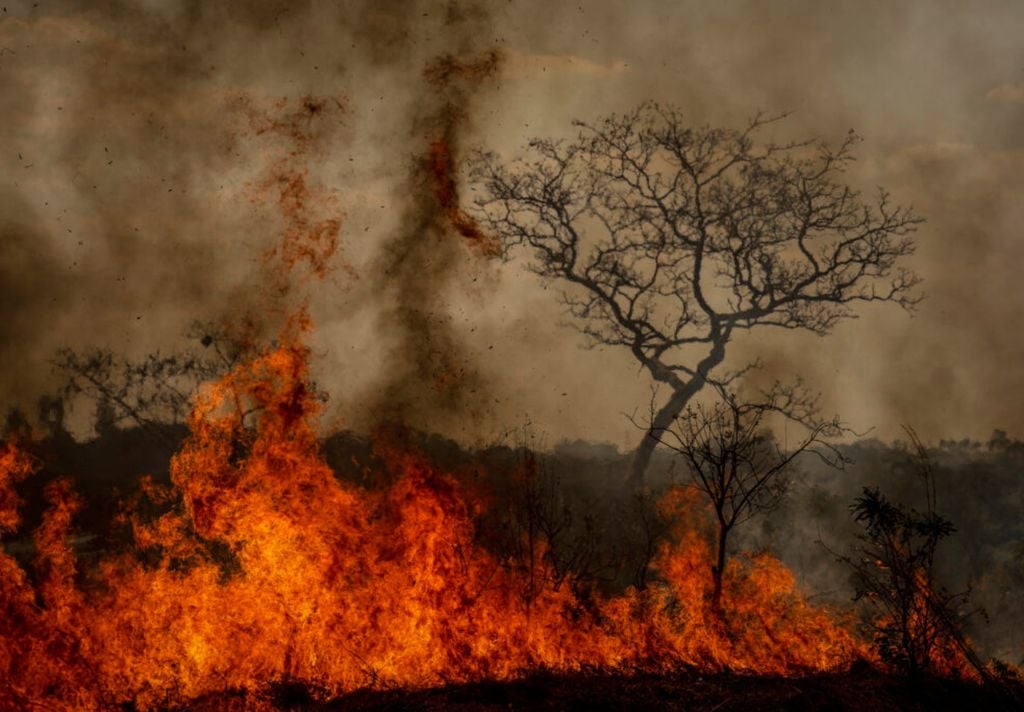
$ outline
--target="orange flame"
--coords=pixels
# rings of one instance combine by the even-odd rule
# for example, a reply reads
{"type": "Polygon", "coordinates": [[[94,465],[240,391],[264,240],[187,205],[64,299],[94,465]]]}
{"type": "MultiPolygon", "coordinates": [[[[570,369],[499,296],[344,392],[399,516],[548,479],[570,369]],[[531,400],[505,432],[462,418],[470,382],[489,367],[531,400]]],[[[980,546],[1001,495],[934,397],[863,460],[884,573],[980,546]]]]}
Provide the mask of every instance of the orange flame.
{"type": "MultiPolygon", "coordinates": [[[[191,434],[172,464],[172,489],[146,485],[142,496],[176,505],[153,521],[129,510],[137,551],[107,557],[82,581],[67,541],[76,501],[64,485],[49,490],[51,508],[36,535],[39,576],[34,586],[10,556],[0,554],[2,605],[0,623],[1,703],[76,709],[129,701],[147,709],[233,688],[257,694],[275,681],[298,681],[332,695],[369,685],[426,685],[486,678],[506,679],[539,667],[564,671],[631,666],[657,671],[685,665],[779,674],[835,669],[847,665],[864,650],[837,618],[802,601],[790,573],[768,555],[754,557],[727,570],[728,621],[723,622],[710,611],[710,550],[684,516],[674,544],[664,544],[655,561],[664,583],[584,608],[565,584],[544,586],[527,604],[520,575],[473,541],[480,503],[416,456],[392,451],[387,457],[399,475],[389,487],[369,491],[340,481],[321,459],[315,429],[318,404],[307,381],[307,352],[299,340],[307,322],[295,319],[279,343],[202,391],[190,419],[191,434]]],[[[8,532],[16,521],[10,491],[14,479],[28,473],[29,461],[10,445],[0,455],[0,518],[8,532]]],[[[692,504],[675,491],[663,505],[680,513],[692,504]]]]}

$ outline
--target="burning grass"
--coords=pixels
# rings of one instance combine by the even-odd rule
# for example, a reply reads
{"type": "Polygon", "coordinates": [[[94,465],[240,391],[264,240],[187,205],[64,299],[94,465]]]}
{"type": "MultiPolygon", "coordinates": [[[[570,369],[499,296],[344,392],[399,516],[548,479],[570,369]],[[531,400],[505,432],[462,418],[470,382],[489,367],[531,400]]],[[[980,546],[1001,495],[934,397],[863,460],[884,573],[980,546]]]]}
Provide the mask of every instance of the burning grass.
{"type": "MultiPolygon", "coordinates": [[[[670,493],[661,506],[676,513],[677,529],[653,558],[659,583],[618,596],[583,601],[538,558],[528,585],[521,570],[478,544],[475,533],[483,501],[417,456],[389,447],[382,454],[392,474],[386,487],[363,489],[337,478],[321,457],[315,426],[319,403],[307,377],[307,351],[300,341],[307,324],[296,319],[278,343],[201,391],[189,420],[191,434],[171,464],[172,487],[146,484],[134,506],[126,505],[122,519],[132,530],[135,547],[80,570],[68,542],[78,502],[68,486],[59,483],[48,488],[49,510],[35,535],[37,554],[31,577],[10,555],[1,554],[0,662],[4,671],[0,700],[5,706],[84,710],[129,702],[148,710],[234,689],[255,694],[285,680],[330,696],[368,687],[423,688],[448,683],[515,679],[540,669],[565,673],[593,670],[669,671],[681,667],[780,675],[844,669],[867,652],[842,619],[803,600],[789,571],[768,555],[753,556],[727,570],[727,616],[719,617],[709,608],[711,552],[693,525],[692,504],[681,492],[670,493]],[[161,515],[145,517],[155,503],[161,515]]],[[[0,523],[8,533],[18,525],[15,481],[31,474],[31,459],[8,443],[0,460],[0,523]]]]}

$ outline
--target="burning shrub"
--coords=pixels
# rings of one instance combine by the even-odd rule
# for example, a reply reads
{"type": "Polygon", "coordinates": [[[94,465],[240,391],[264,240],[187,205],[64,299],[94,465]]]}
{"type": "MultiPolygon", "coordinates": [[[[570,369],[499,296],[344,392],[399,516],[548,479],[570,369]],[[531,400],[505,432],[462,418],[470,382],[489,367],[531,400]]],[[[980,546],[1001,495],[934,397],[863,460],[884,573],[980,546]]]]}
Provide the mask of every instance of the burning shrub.
{"type": "Polygon", "coordinates": [[[956,674],[973,668],[976,674],[986,676],[986,671],[969,646],[962,632],[964,623],[975,611],[968,610],[969,591],[952,593],[937,583],[936,558],[939,543],[957,531],[952,523],[936,512],[934,477],[926,451],[912,430],[906,429],[916,449],[918,467],[925,490],[927,507],[924,512],[890,501],[876,488],[866,488],[851,506],[854,517],[865,528],[856,557],[841,557],[855,572],[857,599],[867,602],[875,611],[870,626],[879,655],[883,661],[911,675],[923,673],[956,674]]]}

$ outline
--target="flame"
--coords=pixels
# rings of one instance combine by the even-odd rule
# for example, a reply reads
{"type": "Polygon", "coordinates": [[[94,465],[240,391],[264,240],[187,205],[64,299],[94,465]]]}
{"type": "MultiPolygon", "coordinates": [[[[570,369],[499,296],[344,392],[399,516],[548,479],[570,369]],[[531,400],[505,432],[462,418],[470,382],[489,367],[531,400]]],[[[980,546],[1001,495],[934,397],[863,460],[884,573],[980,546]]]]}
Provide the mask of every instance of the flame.
{"type": "Polygon", "coordinates": [[[426,166],[438,207],[452,229],[465,240],[476,253],[486,258],[500,255],[501,248],[496,238],[485,233],[474,218],[461,208],[455,167],[461,130],[468,119],[466,108],[469,94],[483,82],[496,74],[504,60],[503,54],[492,50],[476,56],[464,58],[448,54],[436,58],[424,69],[424,77],[442,97],[442,105],[433,119],[440,129],[436,137],[430,142],[426,158],[426,166]]]}
{"type": "Polygon", "coordinates": [[[767,553],[731,559],[724,571],[725,612],[720,614],[711,606],[713,583],[711,572],[715,559],[708,536],[702,530],[697,497],[691,489],[677,488],[668,492],[660,503],[663,510],[676,517],[675,533],[661,546],[652,566],[663,576],[664,584],[652,591],[629,591],[625,597],[607,602],[605,612],[621,629],[633,631],[622,636],[627,645],[636,645],[638,636],[648,652],[636,662],[659,668],[681,664],[706,669],[782,675],[842,669],[856,659],[871,659],[871,653],[852,632],[852,620],[828,609],[811,606],[799,593],[794,576],[783,564],[767,553]]]}
{"type": "MultiPolygon", "coordinates": [[[[905,670],[910,668],[940,676],[966,679],[977,683],[984,682],[991,671],[974,653],[970,640],[956,630],[954,621],[938,596],[931,578],[922,566],[909,571],[908,586],[901,594],[906,596],[906,609],[900,612],[890,610],[877,615],[872,623],[881,655],[894,654],[897,667],[905,670]],[[888,648],[899,639],[904,643],[897,651],[888,648]]],[[[889,570],[885,562],[879,560],[872,563],[881,570],[889,570]]]]}
{"type": "MultiPolygon", "coordinates": [[[[802,600],[787,569],[766,554],[732,564],[726,573],[728,616],[723,620],[710,610],[712,552],[687,515],[654,560],[663,580],[659,585],[585,606],[564,583],[539,586],[526,598],[523,576],[474,541],[481,501],[416,455],[393,450],[383,453],[395,475],[387,487],[364,489],[339,479],[321,458],[315,429],[319,405],[308,379],[308,350],[300,343],[309,319],[296,318],[288,324],[277,344],[202,390],[189,420],[191,434],[172,462],[172,487],[146,483],[139,498],[170,507],[164,514],[148,521],[138,503],[126,505],[125,520],[132,528],[136,550],[104,558],[87,576],[79,572],[67,542],[77,502],[67,485],[58,484],[47,491],[51,506],[35,536],[38,553],[35,583],[7,554],[1,554],[0,662],[7,683],[0,683],[0,703],[75,710],[131,701],[145,710],[225,690],[243,690],[257,695],[272,682],[298,681],[331,696],[372,685],[426,686],[455,681],[511,678],[537,668],[565,671],[629,667],[661,671],[682,665],[778,674],[842,668],[865,651],[839,618],[802,600]]],[[[0,522],[8,532],[17,524],[12,482],[31,471],[31,461],[10,444],[0,454],[0,522]]],[[[686,513],[694,503],[677,490],[662,503],[667,510],[686,513]]],[[[557,580],[539,557],[542,581],[557,580]]]]}

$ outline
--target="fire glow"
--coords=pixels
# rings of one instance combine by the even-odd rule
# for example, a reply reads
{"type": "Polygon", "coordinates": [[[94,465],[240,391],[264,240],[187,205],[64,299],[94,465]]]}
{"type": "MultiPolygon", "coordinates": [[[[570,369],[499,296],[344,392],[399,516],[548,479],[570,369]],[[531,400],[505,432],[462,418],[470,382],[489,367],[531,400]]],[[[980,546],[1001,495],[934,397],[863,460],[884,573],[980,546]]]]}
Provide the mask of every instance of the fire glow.
{"type": "MultiPolygon", "coordinates": [[[[173,488],[145,484],[142,500],[181,504],[151,521],[129,506],[124,515],[133,532],[137,550],[103,558],[82,584],[67,540],[76,505],[74,493],[58,483],[47,491],[50,508],[36,534],[38,576],[35,586],[10,555],[1,554],[0,664],[12,674],[5,704],[86,710],[129,700],[148,709],[227,689],[257,693],[273,681],[297,681],[333,695],[373,685],[427,686],[454,681],[511,678],[539,668],[561,671],[601,668],[667,670],[682,666],[778,674],[841,669],[866,652],[838,618],[803,601],[793,577],[776,559],[761,554],[727,570],[728,623],[713,615],[710,605],[712,553],[690,518],[681,516],[679,529],[654,558],[662,583],[585,607],[564,584],[546,586],[526,597],[526,582],[511,567],[474,543],[474,518],[483,506],[450,477],[407,452],[383,453],[396,473],[389,486],[371,491],[340,481],[320,457],[315,427],[318,404],[308,383],[304,320],[293,320],[278,344],[204,389],[189,419],[190,436],[171,464],[173,488]],[[231,551],[237,568],[227,571],[214,552],[231,551]],[[241,414],[256,407],[258,422],[247,428],[241,414]]],[[[10,444],[0,456],[0,523],[9,533],[18,523],[15,481],[32,473],[31,460],[10,444]]],[[[682,491],[668,495],[661,506],[683,512],[690,504],[682,491]]],[[[542,560],[535,563],[544,580],[555,580],[542,560]]]]}

